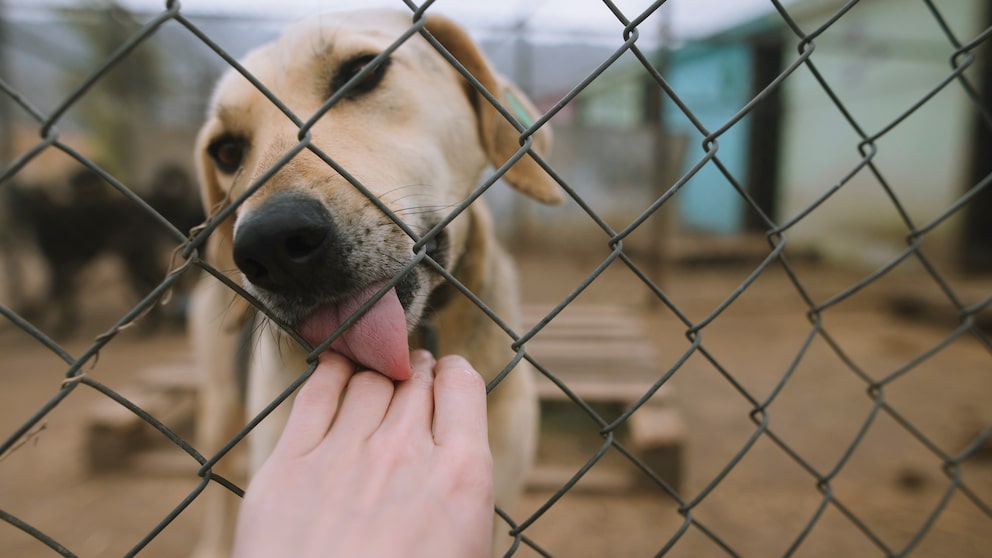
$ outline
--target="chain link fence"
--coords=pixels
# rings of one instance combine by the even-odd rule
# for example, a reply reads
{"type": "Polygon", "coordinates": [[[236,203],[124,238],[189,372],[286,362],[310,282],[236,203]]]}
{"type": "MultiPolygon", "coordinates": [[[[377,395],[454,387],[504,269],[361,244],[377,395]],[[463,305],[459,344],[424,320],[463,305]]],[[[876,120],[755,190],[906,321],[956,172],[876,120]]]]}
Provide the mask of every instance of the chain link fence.
{"type": "MultiPolygon", "coordinates": [[[[853,549],[856,555],[984,555],[992,543],[986,534],[992,518],[992,417],[988,413],[992,345],[987,331],[990,284],[958,272],[964,264],[980,269],[992,246],[986,227],[989,192],[992,70],[984,50],[992,27],[963,34],[951,13],[962,7],[940,2],[770,2],[762,37],[775,36],[783,63],[758,80],[731,115],[716,119],[673,79],[681,66],[677,54],[662,55],[642,45],[641,33],[669,8],[663,0],[633,14],[603,0],[622,30],[614,51],[551,103],[535,122],[519,126],[521,147],[512,160],[531,155],[559,184],[602,252],[566,293],[543,305],[525,330],[516,331],[423,252],[427,237],[417,238],[418,262],[428,262],[501,325],[518,360],[530,360],[577,418],[568,427],[600,435],[596,446],[549,492],[531,492],[521,510],[500,510],[519,555],[561,555],[540,529],[544,517],[581,502],[572,495],[610,459],[619,457],[638,479],[637,497],[668,502],[663,511],[628,499],[611,500],[600,516],[622,516],[622,506],[648,510],[621,523],[590,524],[566,536],[589,546],[640,521],[651,555],[832,555],[815,549],[853,549]],[[570,111],[593,110],[583,96],[612,78],[619,67],[638,75],[638,97],[651,128],[688,139],[683,159],[641,188],[653,196],[617,227],[564,168],[529,151],[532,133],[570,111]],[[616,272],[650,299],[645,338],[664,350],[640,395],[623,400],[619,412],[606,412],[531,347],[616,272]],[[705,191],[703,175],[729,193],[747,217],[747,229],[765,239],[752,266],[723,269],[685,283],[676,255],[691,259],[693,248],[673,254],[670,227],[664,220],[686,219],[688,191],[705,191]],[[879,7],[897,21],[896,9],[923,15],[941,44],[927,43],[922,54],[893,38],[891,28],[844,27],[866,40],[865,60],[890,57],[896,65],[922,57],[942,59],[941,77],[918,92],[904,83],[890,83],[865,106],[858,67],[836,65],[836,51],[816,47],[855,40],[836,30],[879,7]],[[791,114],[791,120],[778,121],[777,157],[804,161],[799,186],[779,175],[779,201],[770,206],[733,164],[733,134],[774,101],[774,114],[791,114]],[[673,385],[679,389],[678,405],[688,416],[681,475],[659,468],[658,462],[631,447],[627,431],[635,417],[648,417],[650,400],[673,385]],[[918,125],[922,114],[952,96],[965,108],[953,149],[923,154],[889,138],[918,125]],[[897,252],[873,251],[871,271],[861,275],[808,261],[810,251],[831,262],[836,247],[865,248],[857,237],[883,218],[890,213],[883,236],[903,239],[897,252]],[[939,310],[936,317],[920,309],[919,297],[900,300],[898,318],[877,321],[878,299],[904,288],[923,293],[939,310]],[[952,168],[959,184],[928,183],[929,194],[905,186],[923,156],[923,167],[952,168]],[[895,463],[899,478],[852,481],[868,458],[895,463]],[[850,163],[839,172],[796,150],[808,145],[845,155],[850,163]],[[860,492],[891,480],[903,488],[884,503],[860,492]],[[871,191],[871,204],[855,197],[838,220],[823,219],[851,192],[871,191]],[[730,425],[735,434],[722,450],[707,450],[723,434],[706,426],[730,425]],[[801,115],[814,113],[841,133],[811,126],[801,115]],[[798,489],[783,496],[774,485],[798,476],[798,489]],[[742,350],[727,349],[727,339],[759,340],[742,350]],[[845,384],[840,396],[823,387],[833,381],[845,384]],[[863,457],[872,445],[892,455],[863,457]],[[681,296],[728,283],[699,298],[681,296]],[[821,237],[840,239],[817,253],[821,237]],[[896,367],[878,354],[900,354],[896,367]],[[913,325],[909,312],[922,313],[923,324],[913,325]],[[743,488],[736,478],[765,480],[743,488]],[[799,141],[814,136],[826,138],[820,145],[799,141]],[[951,193],[934,203],[933,189],[951,193]]],[[[126,213],[149,216],[140,226],[167,238],[174,250],[169,271],[141,291],[143,297],[89,344],[67,344],[13,302],[1,306],[11,356],[22,345],[41,347],[60,362],[61,382],[30,415],[0,427],[0,479],[12,487],[5,465],[45,439],[47,421],[60,414],[85,412],[71,402],[89,389],[138,417],[198,466],[196,484],[130,547],[129,556],[152,550],[205,491],[222,487],[240,496],[239,481],[218,476],[213,468],[259,421],[252,421],[219,454],[207,455],[114,382],[103,381],[95,364],[120,346],[123,335],[194,274],[208,273],[257,305],[252,296],[200,256],[208,237],[261,182],[189,234],[134,188],[133,180],[97,163],[59,130],[68,115],[91,90],[165,27],[184,29],[188,41],[201,43],[246,77],[300,127],[301,142],[275,163],[275,170],[309,146],[308,128],[338,100],[333,97],[315,117],[295,114],[241,67],[175,0],[123,41],[50,111],[37,108],[28,94],[0,75],[5,118],[14,112],[28,116],[36,135],[25,149],[7,141],[8,161],[0,180],[6,190],[47,154],[58,151],[112,187],[125,201],[126,213]]],[[[63,539],[35,508],[0,494],[0,522],[61,556],[76,556],[81,541],[63,539]]],[[[423,16],[439,7],[397,2],[410,12],[410,29],[392,48],[415,36],[425,36],[423,16]]],[[[442,221],[439,230],[477,201],[507,169],[504,164],[442,221]]],[[[3,383],[51,372],[5,357],[3,383]]],[[[440,53],[495,105],[500,104],[441,47],[440,53]]],[[[125,490],[133,480],[108,479],[102,490],[125,490]]],[[[636,136],[676,149],[657,132],[636,136]]],[[[17,210],[8,205],[5,235],[11,234],[17,210]]],[[[601,296],[606,302],[629,301],[621,292],[601,296]]],[[[743,140],[770,143],[760,129],[743,140]]],[[[616,546],[596,555],[634,555],[616,546]]],[[[514,122],[513,108],[499,107],[503,116],[514,122]]],[[[559,247],[568,244],[564,238],[547,238],[559,247]]],[[[398,224],[403,219],[377,203],[398,224]]],[[[958,118],[940,112],[938,122],[958,118]]]]}

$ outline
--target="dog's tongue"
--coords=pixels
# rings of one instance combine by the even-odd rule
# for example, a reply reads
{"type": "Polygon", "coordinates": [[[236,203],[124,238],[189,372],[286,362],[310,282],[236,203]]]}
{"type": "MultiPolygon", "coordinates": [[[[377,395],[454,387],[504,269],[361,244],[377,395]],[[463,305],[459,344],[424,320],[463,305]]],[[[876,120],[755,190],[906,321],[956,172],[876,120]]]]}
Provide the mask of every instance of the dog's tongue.
{"type": "MultiPolygon", "coordinates": [[[[395,380],[404,380],[412,377],[405,315],[394,288],[390,289],[360,318],[331,343],[330,348],[362,366],[379,372],[395,380]]],[[[382,288],[382,283],[372,286],[339,304],[320,307],[300,325],[300,334],[313,346],[320,344],[336,330],[346,320],[382,288]]]]}

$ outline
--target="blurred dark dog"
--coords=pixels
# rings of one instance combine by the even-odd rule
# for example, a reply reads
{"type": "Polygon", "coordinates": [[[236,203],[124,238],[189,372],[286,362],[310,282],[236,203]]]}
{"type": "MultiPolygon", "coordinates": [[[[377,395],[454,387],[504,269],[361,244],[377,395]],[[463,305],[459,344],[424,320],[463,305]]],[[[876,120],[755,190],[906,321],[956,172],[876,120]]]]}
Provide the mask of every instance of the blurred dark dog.
{"type": "MultiPolygon", "coordinates": [[[[35,320],[58,337],[64,337],[74,332],[80,324],[78,301],[81,274],[98,259],[107,255],[117,257],[133,295],[143,298],[164,279],[168,271],[169,255],[179,243],[149,214],[115,190],[91,169],[82,168],[69,177],[63,196],[54,196],[46,185],[24,184],[10,183],[3,190],[13,231],[12,238],[19,242],[33,242],[41,259],[48,269],[47,291],[42,300],[27,305],[22,311],[28,319],[35,320]]],[[[197,197],[197,190],[189,174],[177,165],[165,165],[157,172],[142,198],[180,231],[187,232],[205,219],[197,197]]],[[[153,327],[164,320],[163,312],[157,304],[145,319],[153,327]]],[[[183,316],[177,315],[175,321],[182,324],[183,316]]]]}

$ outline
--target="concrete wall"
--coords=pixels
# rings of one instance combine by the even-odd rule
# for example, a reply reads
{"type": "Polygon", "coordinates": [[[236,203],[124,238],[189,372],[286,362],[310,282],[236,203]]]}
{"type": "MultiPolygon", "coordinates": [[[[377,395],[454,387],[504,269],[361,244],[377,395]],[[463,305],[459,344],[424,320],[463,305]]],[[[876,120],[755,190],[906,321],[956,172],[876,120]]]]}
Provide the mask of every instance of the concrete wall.
{"type": "MultiPolygon", "coordinates": [[[[954,50],[923,3],[896,0],[878,0],[861,3],[815,40],[812,62],[868,137],[879,133],[944,80],[951,72],[949,60],[954,50]]],[[[899,199],[917,227],[932,221],[966,190],[972,104],[958,84],[953,82],[892,130],[877,138],[873,163],[899,199]]],[[[801,68],[784,83],[783,148],[780,159],[781,223],[796,217],[854,169],[864,156],[857,150],[861,139],[806,68],[801,68]]],[[[831,259],[878,265],[905,248],[906,225],[874,174],[867,167],[853,176],[840,192],[790,230],[787,236],[793,243],[811,246],[831,259]]],[[[960,0],[939,4],[945,19],[962,41],[970,40],[981,28],[985,19],[978,1],[960,0]]],[[[843,3],[839,2],[814,2],[811,9],[798,8],[798,24],[809,34],[843,3]]],[[[954,220],[936,230],[934,240],[951,242],[956,229],[954,220]]],[[[788,33],[786,62],[795,61],[798,39],[788,33]]]]}

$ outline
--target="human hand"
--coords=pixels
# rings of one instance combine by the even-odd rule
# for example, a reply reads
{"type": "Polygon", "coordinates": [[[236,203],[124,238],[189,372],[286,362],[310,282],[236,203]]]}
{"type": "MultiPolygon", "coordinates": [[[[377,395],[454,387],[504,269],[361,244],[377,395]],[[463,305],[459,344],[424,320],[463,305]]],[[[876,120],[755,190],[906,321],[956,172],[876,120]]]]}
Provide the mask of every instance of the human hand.
{"type": "Polygon", "coordinates": [[[448,356],[437,362],[425,351],[415,351],[411,357],[414,374],[410,380],[395,383],[379,373],[368,371],[352,374],[352,364],[336,353],[324,352],[316,369],[297,394],[287,424],[274,451],[249,484],[239,515],[233,555],[239,558],[284,556],[305,557],[409,557],[454,558],[489,557],[494,506],[492,460],[487,438],[485,385],[482,379],[462,357],[448,356]]]}

